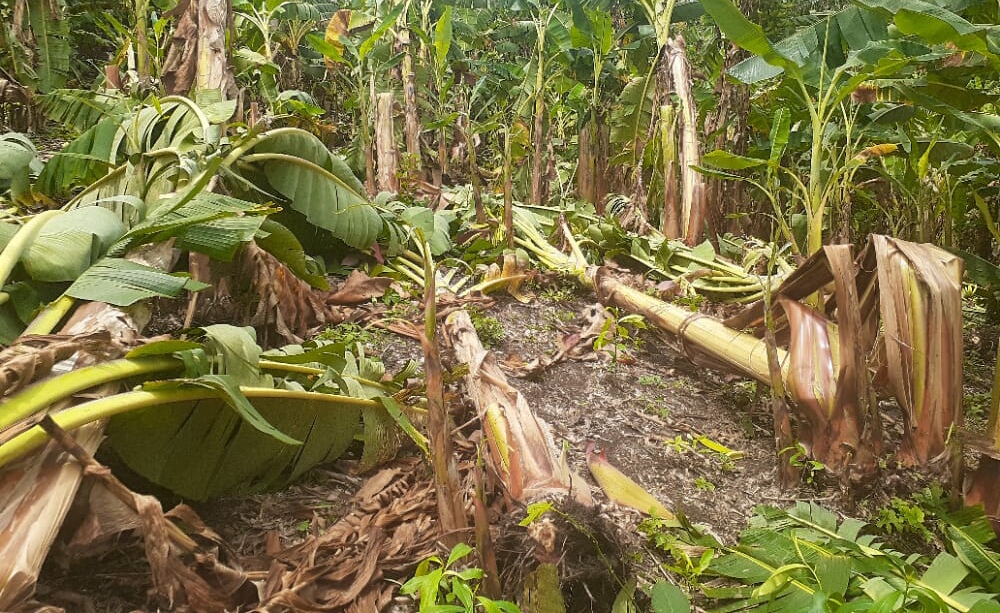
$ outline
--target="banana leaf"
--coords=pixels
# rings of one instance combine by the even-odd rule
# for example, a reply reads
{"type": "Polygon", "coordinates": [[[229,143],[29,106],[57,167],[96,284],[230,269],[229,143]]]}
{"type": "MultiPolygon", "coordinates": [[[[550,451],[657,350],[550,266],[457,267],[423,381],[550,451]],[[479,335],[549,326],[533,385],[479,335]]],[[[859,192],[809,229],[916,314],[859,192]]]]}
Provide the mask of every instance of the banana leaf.
{"type": "Polygon", "coordinates": [[[319,139],[304,131],[288,129],[277,129],[259,137],[240,158],[241,163],[250,166],[243,170],[244,175],[266,193],[277,193],[287,199],[291,208],[303,214],[309,222],[332,233],[335,237],[356,248],[368,248],[374,243],[382,227],[381,218],[364,195],[365,189],[344,161],[333,155],[319,139]]]}
{"type": "Polygon", "coordinates": [[[302,443],[298,446],[285,443],[255,428],[227,407],[224,399],[216,398],[167,404],[121,415],[111,420],[107,430],[112,447],[128,466],[150,480],[186,498],[204,500],[213,497],[278,488],[294,480],[316,465],[336,459],[349,447],[358,431],[362,408],[356,404],[332,402],[314,393],[315,398],[289,399],[283,396],[254,398],[252,402],[262,418],[274,428],[302,443]]]}

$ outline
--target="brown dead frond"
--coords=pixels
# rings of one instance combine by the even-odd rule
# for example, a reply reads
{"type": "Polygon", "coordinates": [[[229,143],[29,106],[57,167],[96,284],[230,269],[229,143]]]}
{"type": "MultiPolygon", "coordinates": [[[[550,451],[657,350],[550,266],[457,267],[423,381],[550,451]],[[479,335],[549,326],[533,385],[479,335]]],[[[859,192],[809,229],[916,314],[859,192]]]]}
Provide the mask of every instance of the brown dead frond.
{"type": "Polygon", "coordinates": [[[48,375],[54,364],[67,359],[79,351],[103,355],[113,351],[110,335],[105,331],[74,335],[27,335],[19,337],[11,346],[0,352],[0,395],[5,396],[17,391],[29,384],[48,375]]]}
{"type": "Polygon", "coordinates": [[[402,460],[373,475],[356,495],[357,508],[322,534],[309,536],[304,542],[275,553],[271,570],[262,590],[260,610],[301,612],[338,611],[349,613],[379,610],[390,601],[397,585],[390,580],[406,578],[418,561],[434,553],[439,534],[434,488],[423,463],[417,459],[402,460]]]}

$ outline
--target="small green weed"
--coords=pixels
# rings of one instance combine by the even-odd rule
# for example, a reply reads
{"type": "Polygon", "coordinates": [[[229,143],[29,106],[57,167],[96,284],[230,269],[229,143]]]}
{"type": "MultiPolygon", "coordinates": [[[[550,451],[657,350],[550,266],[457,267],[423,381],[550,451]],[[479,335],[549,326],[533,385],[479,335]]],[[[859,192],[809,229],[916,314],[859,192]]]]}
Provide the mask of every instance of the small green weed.
{"type": "Polygon", "coordinates": [[[697,312],[704,301],[704,296],[697,294],[691,294],[689,295],[685,295],[677,296],[672,302],[674,305],[687,308],[693,312],[697,312]]]}
{"type": "Polygon", "coordinates": [[[981,392],[966,395],[964,401],[964,417],[967,423],[972,425],[977,424],[985,425],[990,410],[991,392],[981,392]]]}
{"type": "Polygon", "coordinates": [[[577,314],[570,310],[558,309],[544,311],[544,318],[547,324],[554,328],[560,326],[570,323],[577,318],[577,314]]]}
{"type": "Polygon", "coordinates": [[[717,602],[718,596],[709,595],[714,601],[707,609],[727,610],[838,611],[997,611],[996,584],[982,583],[982,572],[994,577],[1000,557],[983,544],[995,538],[982,511],[967,510],[941,519],[948,524],[942,538],[947,549],[920,556],[888,546],[860,520],[849,518],[841,520],[836,513],[813,503],[799,502],[788,511],[766,506],[757,507],[750,529],[744,531],[738,547],[722,549],[711,565],[710,573],[737,581],[744,588],[729,591],[721,597],[728,602],[717,602]]]}
{"type": "Polygon", "coordinates": [[[630,351],[637,350],[641,347],[642,340],[636,334],[638,330],[646,328],[645,319],[640,315],[636,314],[620,315],[619,309],[609,308],[609,315],[605,321],[602,329],[592,344],[595,351],[610,349],[614,363],[618,363],[621,355],[627,355],[630,351]]]}
{"type": "Polygon", "coordinates": [[[906,535],[919,536],[925,543],[930,543],[933,537],[932,533],[925,525],[927,517],[921,506],[893,496],[889,506],[879,509],[875,525],[891,535],[906,535]]]}
{"type": "Polygon", "coordinates": [[[710,492],[714,492],[716,488],[715,484],[708,480],[703,477],[697,477],[695,480],[695,487],[700,491],[710,492]]]}
{"type": "Polygon", "coordinates": [[[322,341],[329,341],[344,345],[348,347],[353,347],[359,343],[368,348],[379,347],[385,342],[385,333],[379,329],[370,329],[353,322],[345,322],[328,328],[318,333],[315,338],[322,341]]]}
{"type": "Polygon", "coordinates": [[[673,560],[673,564],[665,564],[664,568],[682,578],[686,588],[690,591],[699,588],[701,581],[701,577],[708,569],[715,555],[715,548],[693,545],[684,541],[675,533],[675,529],[663,519],[651,518],[643,521],[638,527],[639,532],[644,535],[651,546],[670,555],[673,560]]]}
{"type": "Polygon", "coordinates": [[[654,401],[647,401],[644,408],[644,412],[648,414],[653,415],[661,419],[665,420],[669,419],[670,412],[669,408],[660,405],[654,401]]]}
{"type": "Polygon", "coordinates": [[[808,484],[812,484],[816,481],[817,475],[826,469],[825,465],[821,462],[812,459],[808,457],[806,450],[799,442],[794,446],[783,449],[779,452],[779,456],[786,453],[790,454],[788,461],[792,466],[802,469],[808,484]]]}
{"type": "Polygon", "coordinates": [[[669,388],[667,383],[661,376],[654,374],[649,375],[643,375],[639,376],[638,381],[639,385],[658,387],[662,389],[669,388]]]}
{"type": "Polygon", "coordinates": [[[506,339],[506,331],[503,325],[497,318],[487,315],[482,311],[478,309],[470,309],[469,312],[472,323],[481,341],[486,348],[494,348],[500,345],[506,339]]]}
{"type": "Polygon", "coordinates": [[[446,562],[436,555],[421,561],[412,577],[399,589],[402,595],[419,595],[419,613],[521,613],[520,609],[514,604],[506,601],[496,601],[477,594],[484,571],[478,568],[470,567],[460,570],[456,569],[458,562],[472,553],[473,549],[465,543],[459,543],[451,551],[446,562]]]}
{"type": "Polygon", "coordinates": [[[573,299],[574,295],[574,288],[569,285],[550,285],[541,290],[540,297],[547,302],[560,303],[567,302],[573,299]]]}
{"type": "Polygon", "coordinates": [[[756,381],[739,381],[722,386],[720,393],[721,399],[725,404],[744,411],[751,407],[758,393],[758,387],[756,381]]]}
{"type": "Polygon", "coordinates": [[[744,457],[744,452],[731,449],[703,435],[693,436],[689,435],[678,435],[672,439],[667,439],[664,443],[679,453],[684,454],[691,452],[702,454],[714,458],[719,464],[720,469],[725,472],[729,472],[735,469],[735,462],[744,457]]]}

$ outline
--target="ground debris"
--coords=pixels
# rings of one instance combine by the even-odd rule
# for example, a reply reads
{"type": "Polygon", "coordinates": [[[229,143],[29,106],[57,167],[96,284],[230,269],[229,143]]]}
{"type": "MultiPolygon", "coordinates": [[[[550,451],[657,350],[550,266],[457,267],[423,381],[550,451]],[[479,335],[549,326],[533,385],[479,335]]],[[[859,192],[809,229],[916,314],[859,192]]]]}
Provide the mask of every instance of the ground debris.
{"type": "Polygon", "coordinates": [[[390,602],[397,586],[391,579],[404,579],[418,561],[434,553],[438,536],[434,488],[423,463],[417,457],[399,461],[372,476],[356,495],[357,508],[322,534],[312,535],[303,542],[276,553],[262,590],[260,611],[343,611],[347,613],[378,610],[390,602]]]}

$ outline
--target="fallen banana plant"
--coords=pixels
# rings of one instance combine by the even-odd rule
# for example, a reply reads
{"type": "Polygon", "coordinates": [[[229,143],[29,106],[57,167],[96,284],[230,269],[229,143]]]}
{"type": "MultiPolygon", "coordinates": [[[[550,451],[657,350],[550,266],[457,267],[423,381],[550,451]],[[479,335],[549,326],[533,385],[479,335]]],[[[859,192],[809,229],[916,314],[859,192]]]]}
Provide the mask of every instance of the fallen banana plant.
{"type": "MultiPolygon", "coordinates": [[[[907,413],[902,458],[913,465],[944,465],[952,466],[961,457],[950,435],[960,420],[961,392],[961,259],[939,249],[875,235],[866,249],[855,259],[848,246],[827,246],[787,277],[772,296],[775,338],[789,348],[776,350],[784,387],[794,400],[801,419],[797,436],[811,455],[847,483],[860,483],[874,474],[884,443],[871,380],[877,344],[884,342],[891,390],[907,413]],[[822,313],[803,303],[828,286],[835,288],[822,313]]],[[[582,251],[564,224],[562,237],[569,243],[569,255],[556,248],[542,235],[532,211],[514,211],[519,243],[547,266],[569,274],[596,291],[602,302],[642,315],[648,322],[679,337],[686,351],[694,351],[718,365],[771,385],[764,333],[764,301],[758,302],[724,323],[656,299],[617,280],[609,269],[588,267],[582,251]]]]}
{"type": "MultiPolygon", "coordinates": [[[[580,226],[575,234],[570,228],[571,223],[563,221],[558,212],[544,207],[524,206],[514,208],[514,223],[518,236],[517,242],[549,265],[552,261],[545,253],[546,233],[570,244],[575,261],[584,262],[583,248],[599,253],[605,259],[620,261],[625,265],[639,268],[651,278],[676,282],[682,288],[720,302],[750,303],[762,297],[767,278],[747,272],[757,265],[765,252],[774,246],[766,245],[749,249],[742,267],[718,255],[710,243],[706,242],[694,247],[667,238],[653,229],[641,236],[627,231],[613,218],[603,219],[577,212],[571,220],[580,226]]],[[[771,282],[776,283],[792,269],[781,256],[772,258],[776,269],[771,282]]]]}
{"type": "Polygon", "coordinates": [[[139,389],[78,404],[51,415],[56,424],[67,431],[112,416],[108,429],[111,445],[129,466],[152,481],[185,497],[198,500],[239,491],[255,491],[284,485],[317,464],[337,458],[351,443],[364,413],[366,447],[361,463],[373,464],[391,457],[399,443],[393,422],[402,421],[416,441],[423,441],[391,395],[399,392],[412,367],[386,383],[382,364],[338,345],[317,343],[293,347],[263,355],[246,329],[220,325],[205,328],[205,345],[187,341],[164,341],[143,346],[122,359],[80,369],[38,383],[0,405],[0,430],[5,440],[0,446],[0,468],[46,443],[47,435],[33,422],[51,406],[69,400],[74,394],[98,385],[140,377],[149,381],[139,389]]]}

